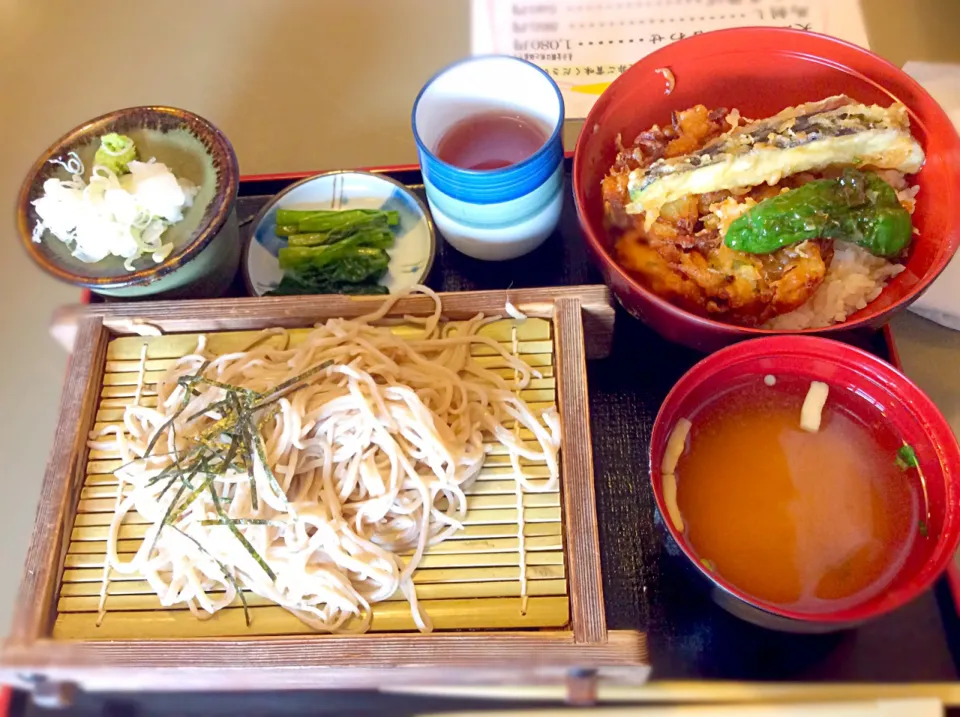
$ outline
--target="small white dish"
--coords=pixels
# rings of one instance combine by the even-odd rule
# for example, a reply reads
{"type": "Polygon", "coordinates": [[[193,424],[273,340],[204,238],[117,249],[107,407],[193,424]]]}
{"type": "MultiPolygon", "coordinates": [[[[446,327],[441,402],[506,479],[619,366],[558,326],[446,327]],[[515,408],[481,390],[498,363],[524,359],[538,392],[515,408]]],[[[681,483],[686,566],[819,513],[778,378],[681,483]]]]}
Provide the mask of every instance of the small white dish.
{"type": "Polygon", "coordinates": [[[244,271],[248,292],[254,296],[262,296],[276,288],[283,276],[278,260],[278,250],[286,245],[286,239],[276,236],[276,215],[278,209],[377,209],[398,211],[400,218],[399,224],[392,228],[396,242],[388,251],[390,258],[387,274],[379,281],[392,293],[397,293],[423,281],[429,273],[435,254],[435,232],[429,213],[419,198],[403,185],[388,177],[363,171],[334,171],[307,178],[281,191],[256,216],[245,256],[244,271]]]}

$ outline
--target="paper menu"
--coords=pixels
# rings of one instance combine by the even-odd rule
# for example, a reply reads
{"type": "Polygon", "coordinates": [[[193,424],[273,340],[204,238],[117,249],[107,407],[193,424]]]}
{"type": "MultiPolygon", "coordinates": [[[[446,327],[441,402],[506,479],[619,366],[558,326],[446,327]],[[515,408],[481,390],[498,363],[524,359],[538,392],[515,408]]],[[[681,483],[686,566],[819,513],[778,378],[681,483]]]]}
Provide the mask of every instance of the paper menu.
{"type": "Polygon", "coordinates": [[[471,42],[473,54],[507,54],[530,60],[550,73],[563,91],[567,119],[583,118],[606,86],[634,62],[660,47],[688,36],[712,30],[743,26],[790,27],[829,34],[866,47],[868,42],[858,0],[472,0],[471,42]]]}

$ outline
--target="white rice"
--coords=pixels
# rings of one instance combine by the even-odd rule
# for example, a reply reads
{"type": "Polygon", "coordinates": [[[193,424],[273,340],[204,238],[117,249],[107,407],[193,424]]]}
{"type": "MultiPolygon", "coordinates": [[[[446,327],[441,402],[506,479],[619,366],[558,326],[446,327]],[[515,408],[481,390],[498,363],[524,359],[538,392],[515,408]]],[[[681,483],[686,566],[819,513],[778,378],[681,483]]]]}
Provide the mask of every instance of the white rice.
{"type": "Polygon", "coordinates": [[[808,301],[796,310],[773,318],[765,324],[764,328],[780,330],[795,330],[826,327],[845,320],[853,313],[864,308],[879,295],[889,281],[905,269],[903,265],[874,256],[855,244],[836,242],[834,257],[823,283],[808,301]]]}

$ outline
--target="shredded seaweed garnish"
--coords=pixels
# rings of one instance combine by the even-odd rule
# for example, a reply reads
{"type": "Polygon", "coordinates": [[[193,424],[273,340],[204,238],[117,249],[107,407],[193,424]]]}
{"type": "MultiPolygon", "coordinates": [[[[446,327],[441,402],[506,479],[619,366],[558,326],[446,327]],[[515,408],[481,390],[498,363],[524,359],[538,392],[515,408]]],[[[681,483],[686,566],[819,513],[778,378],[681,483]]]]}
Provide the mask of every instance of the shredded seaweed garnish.
{"type": "Polygon", "coordinates": [[[197,383],[201,383],[208,386],[219,388],[232,393],[239,393],[243,395],[254,399],[262,396],[259,393],[247,388],[235,386],[211,379],[200,377],[195,380],[191,387],[195,389],[197,383]]]}
{"type": "MultiPolygon", "coordinates": [[[[164,521],[171,524],[180,518],[183,513],[193,502],[200,494],[204,490],[210,485],[218,474],[204,469],[205,477],[200,485],[195,487],[191,485],[191,492],[181,501],[179,506],[174,513],[168,513],[168,517],[164,521]]],[[[175,499],[175,503],[180,498],[179,494],[175,499]]],[[[202,467],[206,468],[208,464],[204,463],[202,467]]]]}
{"type": "Polygon", "coordinates": [[[254,511],[259,511],[259,499],[255,475],[253,469],[253,460],[251,442],[247,432],[247,427],[245,423],[240,423],[239,418],[243,413],[243,408],[240,400],[236,393],[230,393],[226,400],[228,404],[227,411],[233,410],[233,418],[235,425],[232,433],[233,437],[233,442],[237,447],[243,462],[250,485],[251,496],[251,506],[254,511]]]}
{"type": "Polygon", "coordinates": [[[229,404],[229,399],[224,399],[208,406],[195,413],[186,419],[186,422],[191,422],[211,412],[216,411],[222,408],[226,408],[229,404]]]}
{"type": "Polygon", "coordinates": [[[257,456],[266,475],[271,488],[285,507],[288,507],[285,493],[269,465],[262,437],[257,426],[252,426],[252,420],[247,429],[247,435],[251,437],[257,456]]]}
{"type": "Polygon", "coordinates": [[[146,485],[151,486],[172,475],[176,479],[176,473],[180,468],[180,462],[194,458],[202,450],[203,446],[197,446],[192,448],[182,456],[174,451],[175,459],[174,464],[165,468],[158,474],[147,481],[146,485]]]}
{"type": "MultiPolygon", "coordinates": [[[[241,518],[243,519],[232,519],[231,522],[235,525],[248,526],[284,527],[284,522],[264,519],[241,518]]],[[[224,525],[229,524],[222,519],[208,519],[200,521],[200,524],[205,526],[224,525]]],[[[222,496],[219,500],[223,501],[222,496]]]]}
{"type": "MultiPolygon", "coordinates": [[[[172,476],[169,483],[164,487],[160,494],[161,498],[176,480],[178,476],[181,480],[181,484],[169,506],[160,525],[155,534],[151,545],[147,555],[152,554],[160,534],[166,525],[172,525],[176,518],[170,518],[180,502],[182,495],[188,488],[192,488],[191,479],[202,469],[206,467],[202,459],[195,468],[191,469],[191,473],[184,477],[182,471],[172,476]]],[[[182,511],[182,506],[177,512],[177,518],[182,511]]],[[[188,506],[191,501],[187,501],[183,506],[188,506]]],[[[174,464],[180,466],[179,461],[174,464]]]]}
{"type": "Polygon", "coordinates": [[[248,626],[250,619],[245,598],[234,576],[194,538],[176,527],[176,522],[204,490],[208,492],[217,515],[214,519],[200,521],[204,525],[221,525],[227,527],[267,576],[275,582],[275,573],[237,526],[282,527],[285,523],[252,517],[230,517],[223,506],[232,499],[218,494],[216,481],[231,469],[246,473],[250,484],[252,511],[259,511],[258,491],[253,462],[259,460],[272,490],[283,503],[287,504],[286,494],[269,465],[261,430],[277,413],[280,399],[301,387],[305,380],[333,364],[325,361],[263,393],[208,378],[202,375],[211,362],[205,361],[195,374],[178,378],[178,384],[184,388],[184,395],[172,416],[151,436],[142,458],[149,457],[162,436],[169,430],[175,447],[178,443],[176,421],[184,412],[193,396],[200,395],[199,385],[223,390],[225,397],[190,416],[183,422],[187,425],[213,412],[222,417],[193,436],[181,436],[193,445],[173,451],[173,463],[148,481],[148,486],[167,480],[158,497],[162,498],[175,484],[179,485],[153,538],[151,554],[164,527],[170,526],[189,539],[214,560],[240,596],[248,626]],[[196,477],[202,478],[198,485],[193,484],[196,477]]]}
{"type": "Polygon", "coordinates": [[[216,487],[211,483],[209,486],[209,491],[214,507],[222,522],[229,527],[231,531],[238,540],[272,581],[276,581],[276,575],[243,534],[239,530],[235,521],[229,517],[223,508],[218,495],[216,491],[216,487]]]}
{"type": "MultiPolygon", "coordinates": [[[[175,421],[183,412],[189,403],[190,391],[187,389],[179,407],[174,413],[153,435],[147,445],[144,451],[143,458],[149,457],[160,437],[165,431],[173,425],[175,421]]],[[[203,372],[209,365],[210,361],[208,360],[203,362],[195,374],[187,377],[182,377],[177,381],[180,383],[186,379],[192,381],[199,380],[203,372]]]]}
{"type": "Polygon", "coordinates": [[[167,430],[172,427],[175,421],[185,409],[190,395],[186,394],[185,399],[171,417],[161,425],[153,435],[147,445],[144,451],[143,458],[150,457],[154,448],[159,440],[160,436],[167,430]]]}
{"type": "MultiPolygon", "coordinates": [[[[297,376],[288,379],[275,387],[269,392],[265,394],[261,397],[264,401],[280,397],[286,391],[295,387],[300,383],[324,370],[333,364],[333,360],[327,360],[305,371],[297,376]]],[[[253,406],[254,410],[261,407],[266,404],[262,404],[253,406]]]]}
{"type": "Polygon", "coordinates": [[[247,470],[247,474],[251,487],[251,504],[254,511],[258,510],[258,491],[254,468],[254,464],[252,440],[246,425],[239,426],[239,433],[242,443],[244,452],[243,455],[247,470]]]}
{"type": "Polygon", "coordinates": [[[929,534],[929,526],[931,518],[929,500],[926,480],[919,463],[915,450],[911,445],[904,441],[902,446],[898,449],[895,461],[900,470],[905,472],[912,468],[916,469],[919,477],[924,501],[925,518],[920,520],[918,524],[918,529],[922,537],[926,538],[929,534]]]}
{"type": "MultiPolygon", "coordinates": [[[[196,487],[192,487],[192,491],[182,503],[176,514],[169,520],[172,522],[178,519],[189,506],[207,487],[212,485],[215,479],[223,473],[209,470],[209,463],[204,463],[203,468],[206,476],[202,484],[196,487]]],[[[226,455],[222,460],[221,466],[224,470],[228,470],[236,453],[237,449],[236,441],[234,440],[227,451],[226,455]]],[[[221,502],[229,502],[229,499],[221,498],[221,502]]]]}
{"type": "MultiPolygon", "coordinates": [[[[128,467],[141,460],[145,457],[138,456],[122,464],[116,468],[114,472],[116,472],[128,467]]],[[[161,453],[150,456],[155,458],[159,457],[176,456],[176,450],[171,452],[161,453]]]]}
{"type": "MultiPolygon", "coordinates": [[[[173,465],[171,466],[170,479],[157,496],[158,502],[173,485],[178,477],[181,479],[182,486],[170,507],[175,505],[177,500],[183,492],[188,481],[185,481],[183,477],[183,470],[180,461],[179,455],[175,455],[173,465]]],[[[171,425],[171,430],[173,434],[174,442],[176,444],[176,435],[175,428],[171,425]]],[[[155,478],[153,483],[157,482],[155,478]]]]}

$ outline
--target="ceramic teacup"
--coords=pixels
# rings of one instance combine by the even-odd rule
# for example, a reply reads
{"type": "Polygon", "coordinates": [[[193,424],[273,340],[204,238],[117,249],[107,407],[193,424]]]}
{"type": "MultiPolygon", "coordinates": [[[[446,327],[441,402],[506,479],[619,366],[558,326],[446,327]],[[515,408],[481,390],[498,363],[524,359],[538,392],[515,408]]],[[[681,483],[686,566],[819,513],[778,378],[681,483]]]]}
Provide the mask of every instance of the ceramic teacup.
{"type": "Polygon", "coordinates": [[[529,62],[508,56],[480,56],[456,63],[441,71],[424,86],[413,105],[412,123],[430,209],[438,229],[451,245],[466,255],[482,260],[505,260],[521,256],[538,247],[554,230],[560,217],[564,186],[562,128],[565,108],[559,88],[546,72],[529,62]],[[437,156],[437,150],[448,129],[470,118],[497,111],[515,114],[542,128],[546,140],[530,157],[498,169],[472,169],[455,166],[437,156]]]}

